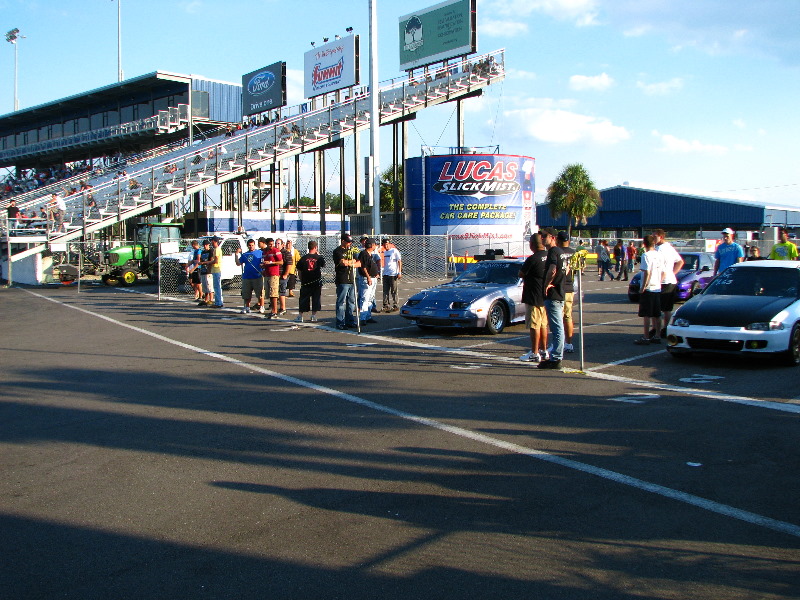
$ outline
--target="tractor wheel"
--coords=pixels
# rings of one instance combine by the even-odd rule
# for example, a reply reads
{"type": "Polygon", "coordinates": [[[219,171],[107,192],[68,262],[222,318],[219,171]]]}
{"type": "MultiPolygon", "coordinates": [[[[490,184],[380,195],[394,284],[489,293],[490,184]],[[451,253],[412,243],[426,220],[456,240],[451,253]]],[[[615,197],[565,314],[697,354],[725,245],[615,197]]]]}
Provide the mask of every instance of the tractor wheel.
{"type": "Polygon", "coordinates": [[[135,271],[130,269],[126,269],[121,272],[120,278],[120,282],[122,286],[127,287],[132,285],[136,283],[138,277],[135,271]]]}
{"type": "Polygon", "coordinates": [[[101,278],[102,282],[106,285],[111,286],[115,286],[119,284],[121,280],[117,276],[110,274],[104,274],[101,278]]]}

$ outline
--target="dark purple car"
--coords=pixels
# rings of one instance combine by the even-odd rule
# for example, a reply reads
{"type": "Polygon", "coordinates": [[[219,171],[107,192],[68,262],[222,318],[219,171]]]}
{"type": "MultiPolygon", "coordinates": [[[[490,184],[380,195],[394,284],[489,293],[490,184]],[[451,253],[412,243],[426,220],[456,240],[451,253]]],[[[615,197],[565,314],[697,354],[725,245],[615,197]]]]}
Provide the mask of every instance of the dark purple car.
{"type": "MultiPolygon", "coordinates": [[[[705,288],[713,277],[714,257],[713,253],[697,252],[679,252],[684,261],[684,265],[677,275],[677,299],[686,300],[692,297],[696,292],[705,288]]],[[[631,278],[628,291],[628,297],[631,302],[639,302],[639,297],[641,274],[641,270],[631,278]]]]}

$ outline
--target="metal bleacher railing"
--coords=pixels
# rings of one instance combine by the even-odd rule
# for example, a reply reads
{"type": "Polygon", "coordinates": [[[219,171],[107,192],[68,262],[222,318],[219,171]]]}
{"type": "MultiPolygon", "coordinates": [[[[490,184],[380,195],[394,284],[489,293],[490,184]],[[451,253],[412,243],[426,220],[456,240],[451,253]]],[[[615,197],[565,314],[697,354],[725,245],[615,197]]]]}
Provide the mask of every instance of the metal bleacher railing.
{"type": "MultiPolygon", "coordinates": [[[[215,138],[188,148],[184,147],[168,151],[137,166],[132,172],[109,181],[92,181],[92,189],[65,198],[66,209],[61,229],[55,232],[48,223],[48,241],[66,242],[109,226],[215,184],[224,182],[302,152],[308,152],[370,125],[370,100],[368,88],[360,88],[350,97],[322,108],[304,112],[304,105],[283,113],[291,115],[282,120],[248,130],[243,130],[231,137],[215,138]]],[[[392,79],[379,88],[380,122],[389,122],[429,106],[456,99],[505,78],[504,51],[500,50],[425,71],[422,75],[392,79]]],[[[44,250],[42,246],[33,246],[13,254],[13,261],[44,250]]]]}

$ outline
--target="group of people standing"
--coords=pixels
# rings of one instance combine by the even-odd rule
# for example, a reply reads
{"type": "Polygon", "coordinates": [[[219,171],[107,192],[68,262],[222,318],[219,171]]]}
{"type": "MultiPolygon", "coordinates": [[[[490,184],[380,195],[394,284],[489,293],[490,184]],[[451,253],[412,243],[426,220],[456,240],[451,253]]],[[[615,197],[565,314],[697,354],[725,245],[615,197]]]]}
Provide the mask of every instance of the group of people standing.
{"type": "Polygon", "coordinates": [[[576,252],[569,247],[569,235],[563,231],[557,232],[550,228],[545,228],[531,236],[529,243],[532,254],[526,259],[518,274],[523,280],[522,300],[526,307],[526,326],[530,331],[531,350],[519,358],[523,361],[538,363],[538,369],[560,369],[564,353],[574,352],[572,341],[574,330],[572,315],[574,288],[573,256],[576,252]],[[548,346],[548,330],[553,342],[548,346]]]}
{"type": "MultiPolygon", "coordinates": [[[[635,263],[637,256],[637,249],[631,240],[627,246],[624,245],[623,240],[618,239],[613,248],[609,249],[607,240],[601,239],[595,249],[597,256],[597,261],[599,281],[604,281],[606,273],[611,280],[618,280],[627,281],[635,263]],[[612,268],[616,268],[616,277],[612,271],[612,268]]],[[[582,244],[579,240],[579,250],[582,249],[582,244]]]]}

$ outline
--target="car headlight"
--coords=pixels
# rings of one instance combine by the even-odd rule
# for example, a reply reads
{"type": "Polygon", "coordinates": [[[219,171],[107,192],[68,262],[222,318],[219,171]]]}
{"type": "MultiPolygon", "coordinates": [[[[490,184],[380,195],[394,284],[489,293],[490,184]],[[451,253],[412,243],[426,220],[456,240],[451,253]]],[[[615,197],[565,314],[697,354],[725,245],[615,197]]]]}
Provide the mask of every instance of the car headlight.
{"type": "Polygon", "coordinates": [[[410,299],[406,301],[406,306],[414,306],[420,303],[421,299],[410,299]]]}
{"type": "Polygon", "coordinates": [[[745,328],[746,330],[759,331],[777,331],[784,330],[785,326],[783,322],[773,321],[768,322],[758,322],[749,324],[745,328]]]}
{"type": "Polygon", "coordinates": [[[460,301],[456,301],[451,304],[450,308],[453,309],[465,309],[469,307],[471,303],[472,302],[460,301]]]}
{"type": "Polygon", "coordinates": [[[689,320],[684,318],[674,318],[672,323],[674,326],[683,327],[689,327],[691,324],[689,320]]]}

